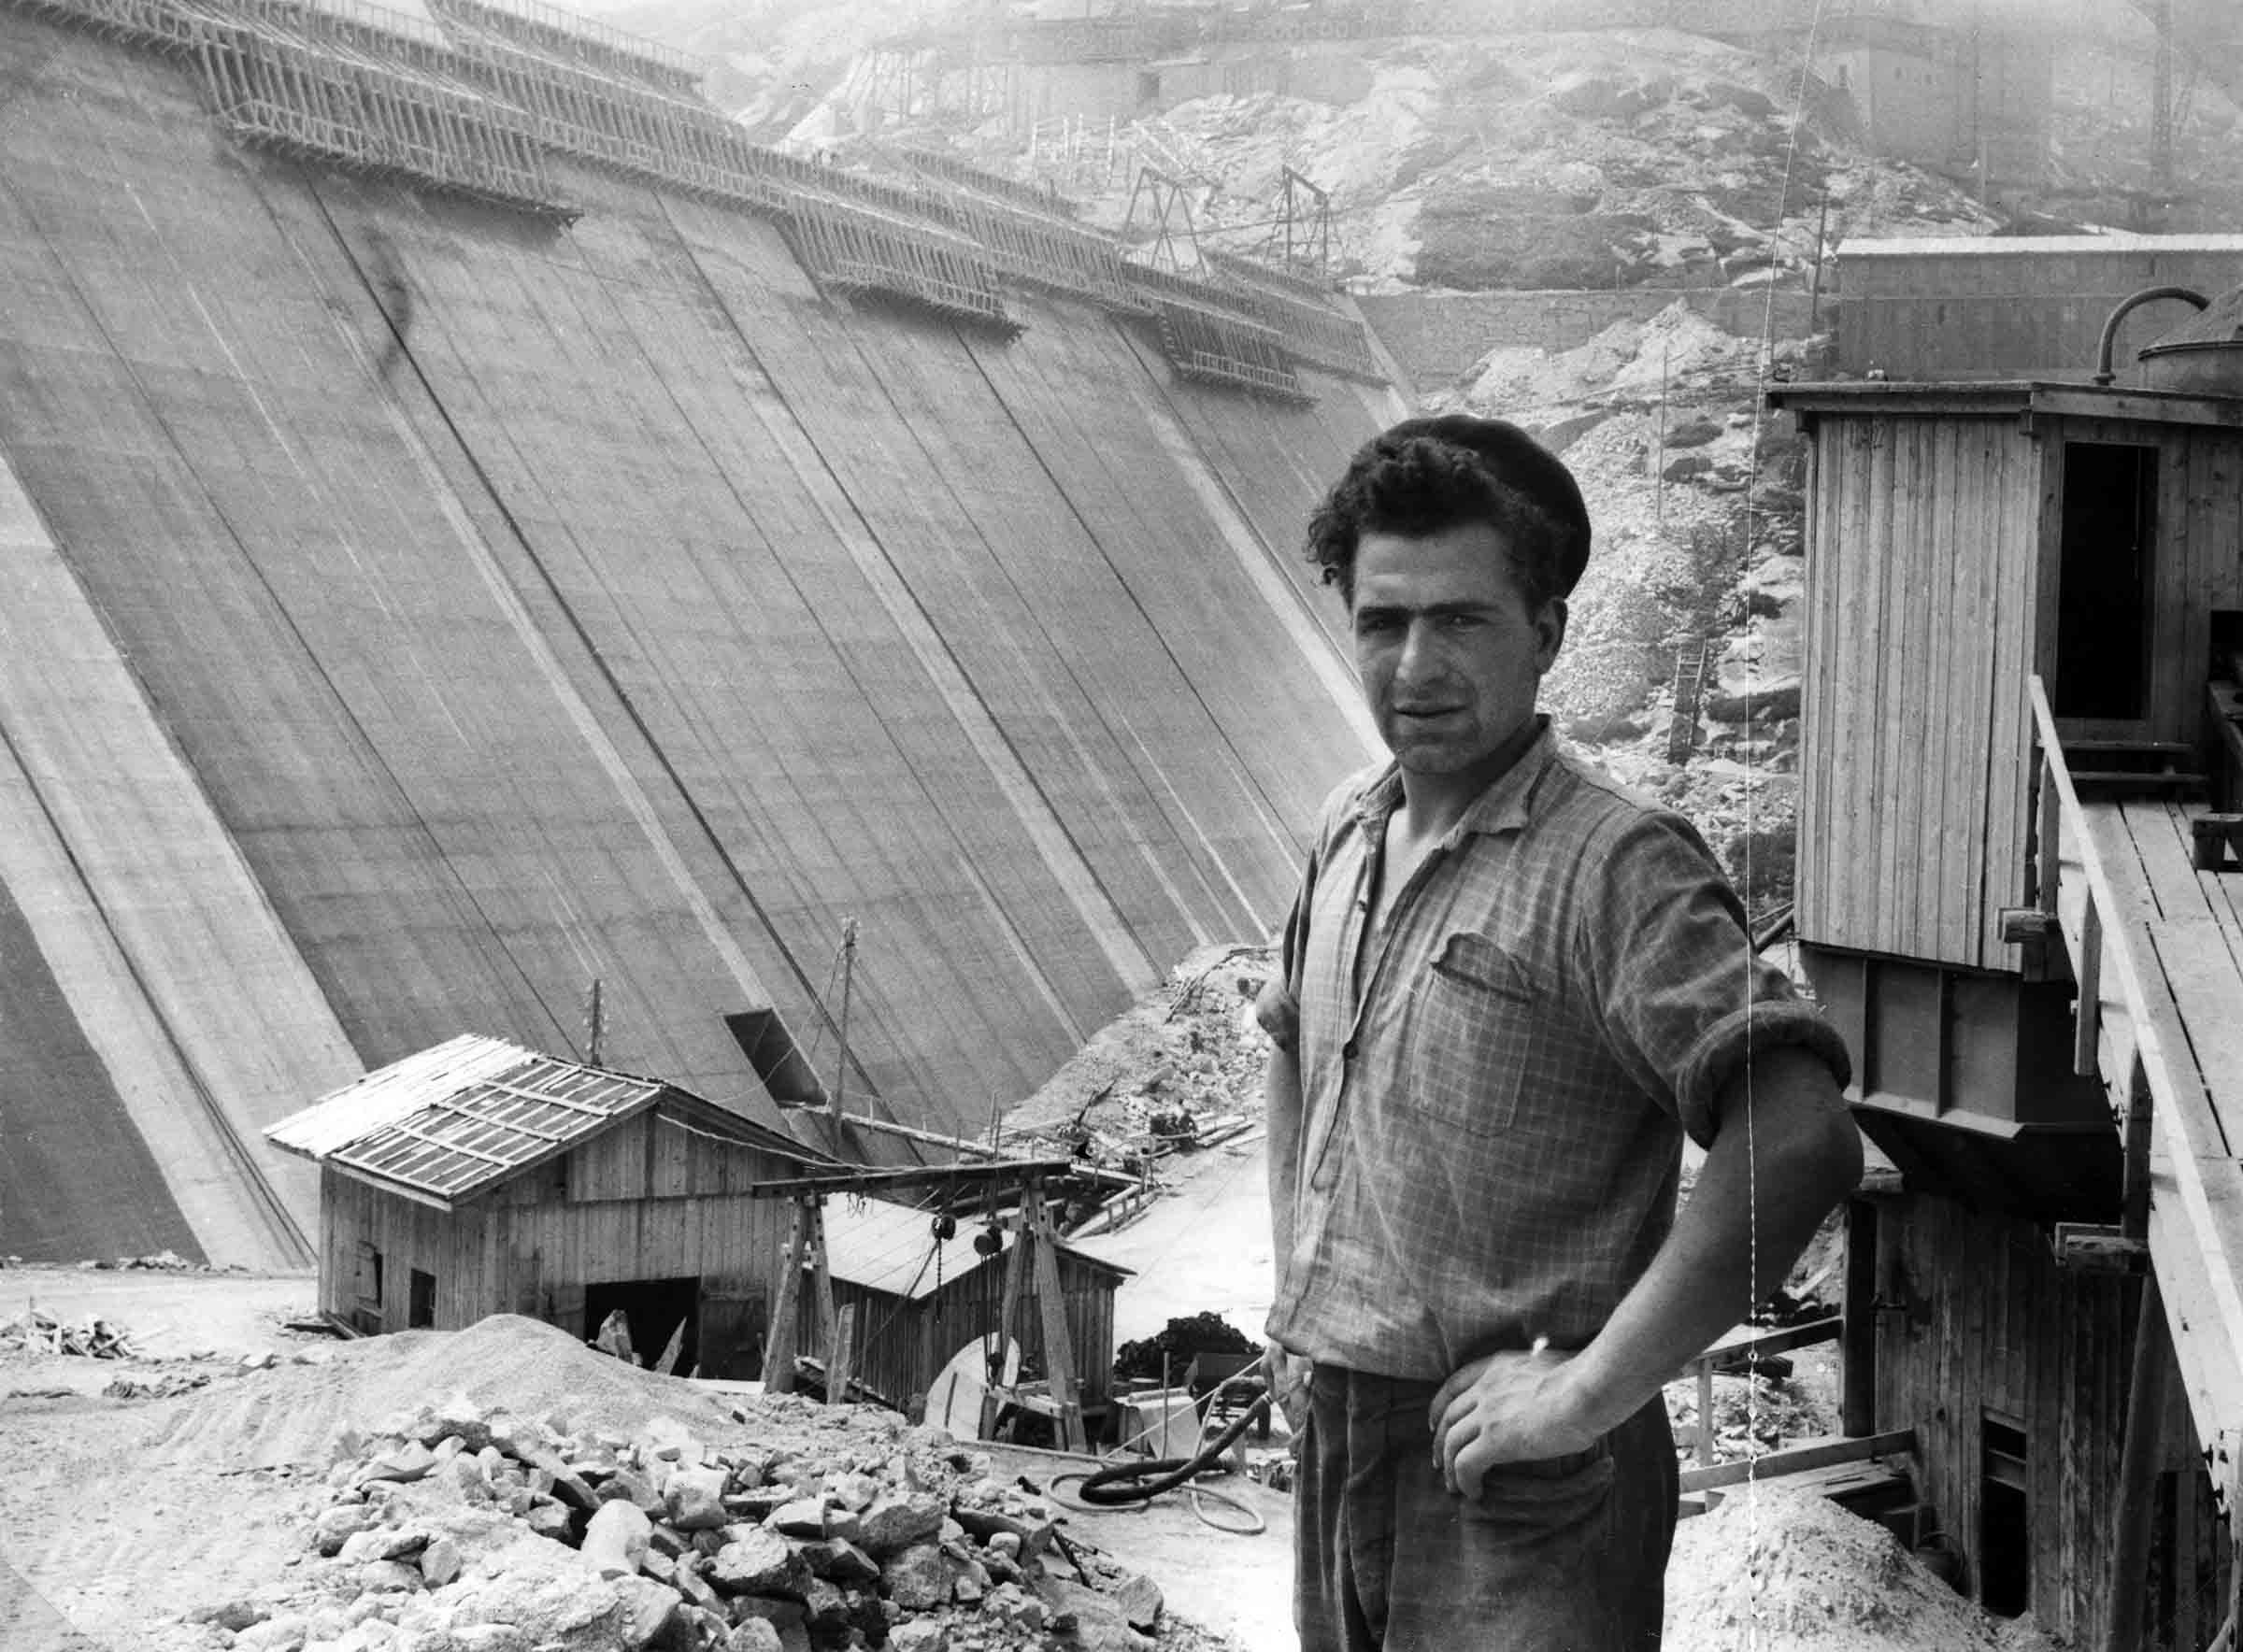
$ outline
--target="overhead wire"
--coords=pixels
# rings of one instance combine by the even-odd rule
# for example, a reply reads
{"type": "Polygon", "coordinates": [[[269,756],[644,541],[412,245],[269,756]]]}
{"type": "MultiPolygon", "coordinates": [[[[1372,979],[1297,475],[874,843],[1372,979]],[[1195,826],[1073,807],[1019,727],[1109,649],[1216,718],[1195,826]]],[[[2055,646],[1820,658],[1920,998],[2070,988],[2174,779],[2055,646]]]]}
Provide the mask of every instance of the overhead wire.
{"type": "MultiPolygon", "coordinates": [[[[1750,555],[1766,403],[1764,392],[1759,388],[1773,368],[1776,286],[1781,265],[1785,219],[1793,184],[1807,89],[1826,0],[1816,0],[1802,54],[1788,132],[1783,172],[1771,228],[1762,329],[1757,357],[1743,524],[1745,556],[1750,555]]],[[[1758,1176],[1753,1065],[1749,1060],[1744,1065],[1747,1190],[1750,1218],[1748,1222],[1748,1318],[1756,1303],[1761,1262],[1758,1229],[1758,1176]]],[[[1752,886],[1757,788],[1750,745],[1745,753],[1743,882],[1748,894],[1752,886]]],[[[1747,1403],[1747,1443],[1758,1438],[1760,1392],[1757,1374],[1748,1374],[1747,1403]]],[[[1749,1544],[1756,1546],[1761,1540],[1759,1500],[1750,1494],[1757,1477],[1748,1474],[1746,1498],[1749,1544]]],[[[1742,962],[1748,1004],[1760,958],[1750,933],[1742,962]]],[[[1705,1438],[1713,1437],[1710,1402],[1698,1420],[1705,1438]]],[[[1756,1595],[1751,1609],[1756,1622],[1764,1616],[1765,1605],[1756,1595]]],[[[1819,236],[1813,254],[1819,263],[1823,251],[1819,236]]]]}

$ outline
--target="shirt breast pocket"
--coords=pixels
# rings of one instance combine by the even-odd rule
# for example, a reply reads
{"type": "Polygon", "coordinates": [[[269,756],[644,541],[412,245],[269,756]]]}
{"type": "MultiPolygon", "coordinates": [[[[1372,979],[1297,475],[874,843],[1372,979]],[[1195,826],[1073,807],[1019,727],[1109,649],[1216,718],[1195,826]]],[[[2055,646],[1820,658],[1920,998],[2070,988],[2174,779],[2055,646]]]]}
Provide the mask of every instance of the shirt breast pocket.
{"type": "Polygon", "coordinates": [[[1417,985],[1407,1039],[1407,1067],[1411,1105],[1445,1123],[1477,1134],[1500,1134],[1514,1124],[1525,1080],[1526,1055],[1536,1019],[1536,993],[1531,977],[1515,955],[1478,933],[1450,933],[1417,985]]]}

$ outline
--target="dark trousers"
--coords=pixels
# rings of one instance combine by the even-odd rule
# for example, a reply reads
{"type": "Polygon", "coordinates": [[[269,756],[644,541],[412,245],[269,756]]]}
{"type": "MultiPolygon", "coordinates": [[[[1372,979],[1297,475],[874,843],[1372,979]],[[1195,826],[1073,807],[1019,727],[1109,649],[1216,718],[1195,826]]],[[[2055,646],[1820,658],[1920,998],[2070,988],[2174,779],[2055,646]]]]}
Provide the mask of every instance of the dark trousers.
{"type": "Polygon", "coordinates": [[[1427,1409],[1437,1386],[1318,1366],[1313,1374],[1297,1484],[1295,1618],[1303,1652],[1656,1652],[1663,1630],[1664,1572],[1676,1524],[1678,1468],[1664,1404],[1656,1400],[1587,1452],[1544,1462],[1500,1465],[1489,1473],[1481,1497],[1471,1503],[1446,1489],[1434,1461],[1427,1409]]]}

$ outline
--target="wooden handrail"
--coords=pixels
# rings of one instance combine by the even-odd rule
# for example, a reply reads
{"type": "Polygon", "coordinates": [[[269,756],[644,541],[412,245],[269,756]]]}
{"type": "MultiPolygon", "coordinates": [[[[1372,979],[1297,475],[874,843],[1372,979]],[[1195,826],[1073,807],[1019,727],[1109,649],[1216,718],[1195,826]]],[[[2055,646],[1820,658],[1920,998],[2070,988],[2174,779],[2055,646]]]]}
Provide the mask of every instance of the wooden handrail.
{"type": "MultiPolygon", "coordinates": [[[[2115,1034],[2095,1044],[2098,1057],[2107,1043],[2110,1060],[2100,1075],[2130,1129],[2130,1144],[2157,1183],[2148,1217],[2152,1265],[2160,1279],[2200,1442],[2210,1451],[2234,1454],[2243,1431],[2243,1166],[2231,1155],[2160,950],[2183,957],[2198,939],[2188,921],[2164,919],[2133,867],[2107,865],[2076,792],[2044,684],[2036,675],[2027,683],[2040,758],[2048,831],[2040,847],[2043,887],[2058,896],[2060,925],[2079,979],[2094,984],[2097,1005],[2081,1004],[2083,1016],[2107,1005],[2123,1014],[2132,1049],[2122,1050],[2115,1034]],[[2071,862],[2080,882],[2078,913],[2064,912],[2063,821],[2072,822],[2071,862]],[[2091,973],[2081,956],[2092,940],[2099,961],[2091,973]]],[[[2214,1493],[2230,1502],[2232,1465],[2214,1473],[2214,1493]]]]}

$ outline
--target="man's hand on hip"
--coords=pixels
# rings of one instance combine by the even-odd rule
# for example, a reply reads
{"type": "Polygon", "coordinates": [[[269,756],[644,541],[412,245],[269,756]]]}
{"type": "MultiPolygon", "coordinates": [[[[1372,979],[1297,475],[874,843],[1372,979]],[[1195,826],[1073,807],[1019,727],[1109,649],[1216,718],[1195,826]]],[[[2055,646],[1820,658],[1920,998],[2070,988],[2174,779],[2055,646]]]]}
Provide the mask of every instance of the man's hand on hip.
{"type": "Polygon", "coordinates": [[[1446,1380],[1430,1404],[1429,1420],[1434,1437],[1436,1463],[1450,1491],[1477,1500],[1488,1470],[1500,1463],[1545,1460],[1587,1450],[1602,1434],[1588,1419],[1568,1376],[1574,1355],[1537,1348],[1531,1352],[1496,1353],[1467,1363],[1446,1380]]]}

